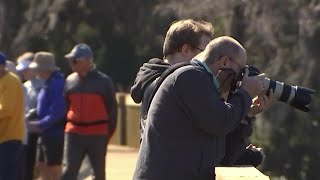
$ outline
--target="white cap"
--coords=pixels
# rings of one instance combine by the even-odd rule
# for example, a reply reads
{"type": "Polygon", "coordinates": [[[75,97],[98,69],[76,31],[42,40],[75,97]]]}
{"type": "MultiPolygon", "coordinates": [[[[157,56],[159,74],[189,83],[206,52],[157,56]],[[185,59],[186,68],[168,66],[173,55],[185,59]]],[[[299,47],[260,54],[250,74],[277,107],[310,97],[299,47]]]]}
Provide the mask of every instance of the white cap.
{"type": "Polygon", "coordinates": [[[19,62],[17,66],[16,67],[17,72],[18,71],[22,71],[28,68],[30,67],[28,66],[32,63],[30,62],[32,61],[26,60],[19,62]]]}

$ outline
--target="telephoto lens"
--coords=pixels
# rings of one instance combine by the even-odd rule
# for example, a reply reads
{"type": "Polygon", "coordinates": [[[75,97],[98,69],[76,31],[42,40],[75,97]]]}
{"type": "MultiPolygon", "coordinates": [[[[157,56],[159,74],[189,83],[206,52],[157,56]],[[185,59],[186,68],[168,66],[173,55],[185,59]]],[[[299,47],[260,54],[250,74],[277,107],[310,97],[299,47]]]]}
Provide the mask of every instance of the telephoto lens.
{"type": "MultiPolygon", "coordinates": [[[[265,78],[263,84],[263,92],[267,94],[268,95],[269,90],[272,89],[274,93],[276,99],[279,101],[286,103],[295,108],[301,110],[305,112],[309,112],[310,110],[310,106],[314,93],[315,95],[315,90],[304,87],[298,86],[294,86],[288,85],[282,82],[274,80],[267,78],[265,78]]],[[[246,66],[249,70],[249,76],[255,76],[259,74],[260,74],[260,72],[256,67],[252,66],[246,66]]]]}

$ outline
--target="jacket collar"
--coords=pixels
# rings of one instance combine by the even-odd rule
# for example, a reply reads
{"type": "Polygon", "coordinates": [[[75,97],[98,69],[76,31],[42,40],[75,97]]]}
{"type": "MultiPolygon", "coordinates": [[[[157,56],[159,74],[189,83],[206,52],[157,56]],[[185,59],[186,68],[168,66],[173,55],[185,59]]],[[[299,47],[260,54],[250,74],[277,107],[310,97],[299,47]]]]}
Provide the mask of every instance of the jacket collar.
{"type": "Polygon", "coordinates": [[[219,83],[217,79],[210,69],[207,65],[206,63],[196,59],[192,59],[191,63],[194,64],[195,64],[202,67],[212,76],[213,82],[215,86],[215,87],[219,93],[220,91],[220,87],[219,83]]]}

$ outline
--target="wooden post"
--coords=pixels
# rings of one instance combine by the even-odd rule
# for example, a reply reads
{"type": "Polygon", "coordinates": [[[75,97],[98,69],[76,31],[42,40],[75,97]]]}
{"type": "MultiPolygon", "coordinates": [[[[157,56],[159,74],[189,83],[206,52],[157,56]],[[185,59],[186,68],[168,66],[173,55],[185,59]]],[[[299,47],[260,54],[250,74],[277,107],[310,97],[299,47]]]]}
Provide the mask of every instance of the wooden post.
{"type": "Polygon", "coordinates": [[[127,115],[126,108],[126,99],[125,94],[120,94],[118,103],[119,107],[119,113],[120,119],[118,120],[122,121],[120,123],[120,144],[123,145],[127,145],[127,133],[126,128],[127,130],[126,117],[126,113],[127,115]]]}

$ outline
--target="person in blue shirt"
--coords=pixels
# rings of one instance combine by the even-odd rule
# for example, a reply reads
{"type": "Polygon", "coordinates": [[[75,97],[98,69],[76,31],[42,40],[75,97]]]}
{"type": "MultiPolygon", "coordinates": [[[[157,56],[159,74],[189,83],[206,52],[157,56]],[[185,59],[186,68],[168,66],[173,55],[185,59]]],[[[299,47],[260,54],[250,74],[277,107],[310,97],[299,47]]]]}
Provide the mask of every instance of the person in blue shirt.
{"type": "Polygon", "coordinates": [[[64,138],[64,132],[66,108],[66,103],[64,97],[64,89],[65,81],[63,76],[59,69],[55,64],[54,54],[47,52],[36,52],[32,63],[28,66],[34,70],[38,78],[44,81],[44,87],[40,91],[38,95],[36,112],[37,114],[34,121],[29,121],[27,126],[30,132],[39,132],[41,141],[40,145],[39,162],[39,168],[41,179],[52,180],[56,180],[60,179],[61,173],[61,167],[63,154],[64,138]]]}

